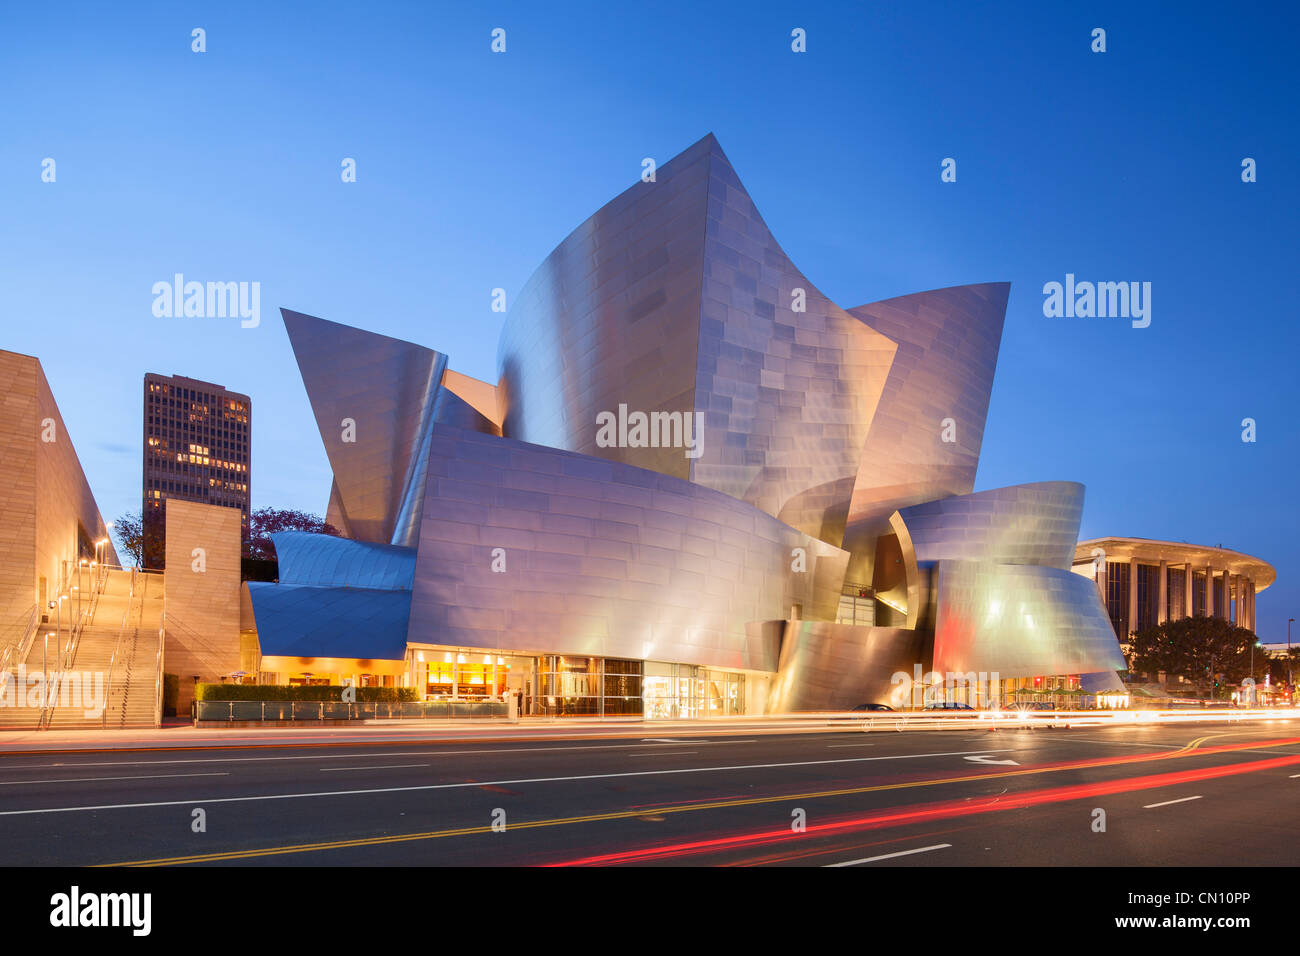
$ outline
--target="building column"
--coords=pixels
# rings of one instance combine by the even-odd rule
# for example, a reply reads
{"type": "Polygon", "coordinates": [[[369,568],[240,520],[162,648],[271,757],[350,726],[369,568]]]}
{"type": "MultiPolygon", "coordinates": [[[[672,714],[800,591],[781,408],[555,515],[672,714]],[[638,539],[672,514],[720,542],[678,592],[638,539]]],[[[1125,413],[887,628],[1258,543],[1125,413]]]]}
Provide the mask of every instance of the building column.
{"type": "Polygon", "coordinates": [[[1213,617],[1214,612],[1213,603],[1213,587],[1214,575],[1213,568],[1207,565],[1205,568],[1205,616],[1209,617],[1213,617]]]}
{"type": "Polygon", "coordinates": [[[1247,616],[1247,626],[1252,632],[1256,632],[1255,611],[1255,586],[1252,578],[1248,578],[1246,584],[1246,589],[1248,593],[1247,616]]]}
{"type": "MultiPolygon", "coordinates": [[[[1131,557],[1129,571],[1129,600],[1128,629],[1131,634],[1137,628],[1138,574],[1136,557],[1131,557]]],[[[1127,644],[1129,640],[1129,634],[1122,636],[1122,641],[1127,644]]]]}
{"type": "Polygon", "coordinates": [[[1231,604],[1231,623],[1235,626],[1241,626],[1241,605],[1242,597],[1240,584],[1241,576],[1235,574],[1230,577],[1225,573],[1225,606],[1231,604]],[[1235,592],[1236,599],[1234,604],[1231,600],[1235,592]],[[1232,583],[1229,589],[1229,582],[1232,583]]]}
{"type": "Polygon", "coordinates": [[[1168,568],[1166,560],[1161,560],[1159,569],[1157,624],[1165,624],[1168,619],[1168,568]]]}
{"type": "Polygon", "coordinates": [[[1184,617],[1189,618],[1193,616],[1194,597],[1193,590],[1193,585],[1194,579],[1192,566],[1189,560],[1186,564],[1184,570],[1184,617]]]}

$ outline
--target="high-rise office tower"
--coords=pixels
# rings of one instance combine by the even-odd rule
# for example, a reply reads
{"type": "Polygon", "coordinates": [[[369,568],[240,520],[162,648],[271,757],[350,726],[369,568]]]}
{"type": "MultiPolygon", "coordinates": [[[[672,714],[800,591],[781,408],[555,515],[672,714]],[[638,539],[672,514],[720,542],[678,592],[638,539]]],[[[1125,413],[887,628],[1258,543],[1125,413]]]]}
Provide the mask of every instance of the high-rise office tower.
{"type": "Polygon", "coordinates": [[[144,568],[161,568],[165,551],[165,507],[169,498],[240,508],[245,541],[249,530],[251,474],[250,467],[251,401],[247,395],[230,391],[219,385],[185,377],[147,373],[144,380],[144,435],[143,496],[144,568]]]}

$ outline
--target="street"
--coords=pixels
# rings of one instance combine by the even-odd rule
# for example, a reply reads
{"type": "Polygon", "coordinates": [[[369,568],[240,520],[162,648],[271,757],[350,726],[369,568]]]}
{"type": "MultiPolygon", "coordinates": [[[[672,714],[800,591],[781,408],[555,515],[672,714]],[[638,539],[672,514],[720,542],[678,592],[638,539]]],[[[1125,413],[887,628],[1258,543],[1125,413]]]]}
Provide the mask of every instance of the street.
{"type": "Polygon", "coordinates": [[[1300,829],[1300,720],[1253,723],[867,733],[829,723],[812,728],[706,731],[664,723],[589,734],[481,735],[431,740],[434,734],[293,736],[245,734],[236,741],[142,745],[131,749],[17,752],[0,743],[0,842],[4,865],[516,865],[1097,866],[1292,865],[1296,834],[1300,829]]]}

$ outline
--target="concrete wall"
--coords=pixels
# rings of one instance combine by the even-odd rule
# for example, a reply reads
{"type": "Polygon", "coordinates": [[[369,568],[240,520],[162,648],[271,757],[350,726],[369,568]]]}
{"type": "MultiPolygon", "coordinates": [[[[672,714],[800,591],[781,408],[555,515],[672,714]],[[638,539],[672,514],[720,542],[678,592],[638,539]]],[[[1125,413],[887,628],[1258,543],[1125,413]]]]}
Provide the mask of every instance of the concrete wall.
{"type": "Polygon", "coordinates": [[[172,498],[166,510],[165,630],[164,671],[179,675],[178,712],[187,713],[194,691],[194,676],[212,682],[241,669],[240,596],[241,513],[239,508],[201,504],[172,498]],[[202,549],[202,570],[196,569],[195,549],[202,549]]]}
{"type": "MultiPolygon", "coordinates": [[[[38,359],[0,349],[0,644],[20,635],[34,604],[56,598],[61,562],[94,556],[94,542],[108,535],[67,430],[38,359]]],[[[118,561],[111,542],[100,553],[110,564],[118,561]]]]}

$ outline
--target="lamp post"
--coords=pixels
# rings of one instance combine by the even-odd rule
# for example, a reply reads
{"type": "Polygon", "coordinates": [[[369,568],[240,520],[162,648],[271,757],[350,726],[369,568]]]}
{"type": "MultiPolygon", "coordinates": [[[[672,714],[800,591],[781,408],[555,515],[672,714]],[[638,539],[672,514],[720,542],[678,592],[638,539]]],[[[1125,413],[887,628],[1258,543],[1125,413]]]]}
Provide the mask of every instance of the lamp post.
{"type": "Polygon", "coordinates": [[[1288,696],[1294,701],[1294,694],[1292,670],[1291,647],[1291,626],[1295,620],[1293,617],[1288,620],[1288,633],[1287,644],[1288,652],[1287,656],[1288,662],[1288,696]]]}

